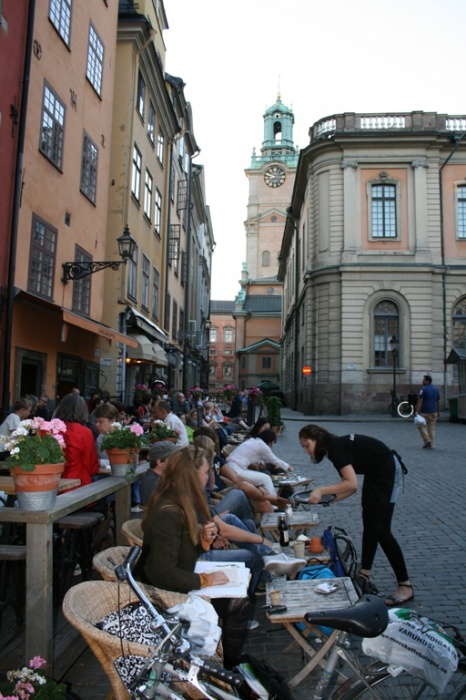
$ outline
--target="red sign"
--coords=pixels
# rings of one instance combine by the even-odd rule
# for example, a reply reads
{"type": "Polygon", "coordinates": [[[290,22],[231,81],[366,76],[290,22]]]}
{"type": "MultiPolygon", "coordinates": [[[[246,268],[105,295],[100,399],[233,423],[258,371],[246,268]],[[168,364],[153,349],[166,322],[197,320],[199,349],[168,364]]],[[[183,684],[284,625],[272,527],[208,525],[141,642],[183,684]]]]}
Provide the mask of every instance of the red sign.
{"type": "Polygon", "coordinates": [[[302,371],[303,375],[307,376],[311,374],[312,373],[312,369],[311,366],[307,365],[305,365],[304,367],[303,365],[302,371]]]}

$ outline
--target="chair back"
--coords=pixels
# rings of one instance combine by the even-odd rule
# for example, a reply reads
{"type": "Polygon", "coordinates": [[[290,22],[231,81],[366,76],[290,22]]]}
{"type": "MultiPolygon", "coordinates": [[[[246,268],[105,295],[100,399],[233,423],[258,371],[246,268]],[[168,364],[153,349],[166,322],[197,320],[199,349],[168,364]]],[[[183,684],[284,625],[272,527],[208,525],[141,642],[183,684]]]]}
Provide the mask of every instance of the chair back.
{"type": "Polygon", "coordinates": [[[118,581],[114,570],[118,565],[123,564],[131,549],[131,546],[116,546],[114,547],[110,547],[95,554],[92,561],[93,567],[105,581],[118,581]]]}
{"type": "Polygon", "coordinates": [[[143,533],[141,525],[143,519],[131,519],[124,522],[121,527],[121,531],[128,541],[131,546],[137,545],[138,546],[142,546],[143,540],[143,533]]]}

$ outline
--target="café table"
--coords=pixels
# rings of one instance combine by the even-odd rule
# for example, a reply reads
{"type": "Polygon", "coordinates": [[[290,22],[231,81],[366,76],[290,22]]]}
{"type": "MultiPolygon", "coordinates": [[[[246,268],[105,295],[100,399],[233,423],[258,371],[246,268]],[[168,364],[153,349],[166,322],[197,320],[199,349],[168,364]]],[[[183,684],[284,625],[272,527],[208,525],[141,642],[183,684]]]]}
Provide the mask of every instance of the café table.
{"type": "MultiPolygon", "coordinates": [[[[317,513],[310,511],[305,510],[301,511],[294,511],[291,517],[287,517],[287,521],[289,525],[290,535],[290,539],[295,538],[302,534],[307,535],[309,531],[317,526],[320,522],[317,513]]],[[[274,542],[279,542],[280,538],[280,534],[278,528],[279,516],[285,513],[274,512],[272,513],[263,513],[261,521],[260,528],[265,537],[267,533],[274,542]]]]}
{"type": "Polygon", "coordinates": [[[25,644],[25,663],[37,654],[46,660],[52,674],[55,661],[53,651],[53,525],[55,521],[87,506],[104,497],[115,494],[115,523],[116,545],[125,544],[125,539],[121,532],[121,524],[130,517],[131,499],[131,484],[139,479],[149,467],[149,462],[144,462],[136,467],[133,473],[125,477],[108,476],[93,483],[58,495],[54,507],[48,511],[27,511],[14,507],[0,507],[0,523],[26,523],[26,615],[25,644]]]}
{"type": "MultiPolygon", "coordinates": [[[[335,630],[326,638],[318,628],[304,621],[305,612],[320,610],[329,610],[354,606],[358,599],[358,595],[349,576],[335,579],[298,580],[286,581],[283,587],[283,598],[282,603],[287,607],[286,611],[272,615],[266,614],[270,623],[282,625],[287,631],[309,659],[302,669],[287,682],[290,687],[295,687],[305,679],[322,661],[334,642],[339,630],[335,630]],[[294,625],[299,622],[304,624],[307,632],[321,638],[323,643],[318,650],[314,649],[305,636],[294,625]],[[336,591],[328,595],[322,595],[316,592],[316,588],[323,583],[337,583],[338,587],[336,591]]],[[[267,583],[267,603],[270,604],[269,593],[273,584],[267,583]]]]}
{"type": "Polygon", "coordinates": [[[292,474],[291,472],[286,474],[272,476],[273,484],[277,491],[277,495],[281,497],[282,491],[286,488],[288,492],[290,488],[293,492],[305,490],[306,488],[314,479],[313,477],[306,477],[292,474]]]}

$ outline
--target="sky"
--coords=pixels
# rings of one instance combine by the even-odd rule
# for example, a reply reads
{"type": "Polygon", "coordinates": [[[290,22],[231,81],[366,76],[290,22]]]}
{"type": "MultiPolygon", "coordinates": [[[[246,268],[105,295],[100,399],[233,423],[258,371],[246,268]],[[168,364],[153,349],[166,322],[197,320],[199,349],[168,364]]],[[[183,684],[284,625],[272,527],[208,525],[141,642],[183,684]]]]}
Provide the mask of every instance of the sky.
{"type": "Polygon", "coordinates": [[[205,166],[206,200],[210,210],[216,247],[213,255],[212,300],[233,300],[238,292],[242,266],[246,253],[245,222],[249,183],[243,171],[249,166],[253,147],[259,152],[263,138],[263,115],[266,108],[274,104],[279,91],[283,103],[294,110],[294,140],[296,147],[305,148],[309,143],[308,132],[313,123],[324,117],[343,112],[409,112],[414,110],[431,111],[453,115],[466,114],[466,92],[464,86],[466,19],[466,0],[260,0],[164,0],[169,27],[164,33],[167,72],[182,78],[185,83],[185,98],[191,103],[195,136],[201,152],[194,162],[205,166]]]}

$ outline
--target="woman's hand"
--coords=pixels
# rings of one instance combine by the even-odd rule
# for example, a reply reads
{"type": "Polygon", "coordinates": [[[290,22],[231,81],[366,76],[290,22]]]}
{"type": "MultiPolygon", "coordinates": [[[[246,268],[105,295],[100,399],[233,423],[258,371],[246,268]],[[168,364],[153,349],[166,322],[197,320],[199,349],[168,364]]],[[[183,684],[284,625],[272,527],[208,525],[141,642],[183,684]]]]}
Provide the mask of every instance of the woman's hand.
{"type": "Polygon", "coordinates": [[[310,493],[309,498],[309,503],[316,504],[320,502],[322,495],[321,489],[317,488],[310,493]]]}
{"type": "Polygon", "coordinates": [[[217,550],[222,549],[224,550],[229,549],[229,544],[230,546],[229,540],[224,537],[220,535],[218,535],[215,539],[212,544],[212,548],[217,550]]]}
{"type": "Polygon", "coordinates": [[[221,571],[210,573],[209,574],[209,585],[223,585],[228,583],[229,579],[225,573],[221,571]]]}
{"type": "Polygon", "coordinates": [[[203,525],[201,532],[201,537],[206,541],[212,543],[218,534],[218,530],[217,526],[214,522],[210,521],[203,525]]]}

